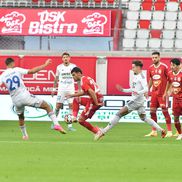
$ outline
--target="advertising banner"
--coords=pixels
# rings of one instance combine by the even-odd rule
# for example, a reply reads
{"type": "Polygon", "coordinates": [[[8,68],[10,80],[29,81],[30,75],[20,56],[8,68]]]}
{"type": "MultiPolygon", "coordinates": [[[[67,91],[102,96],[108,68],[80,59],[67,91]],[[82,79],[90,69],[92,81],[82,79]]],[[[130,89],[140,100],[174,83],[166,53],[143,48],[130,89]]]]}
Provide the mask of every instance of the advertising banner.
{"type": "Polygon", "coordinates": [[[106,37],[111,36],[111,10],[78,10],[74,9],[70,10],[62,9],[18,9],[1,9],[0,14],[0,34],[5,36],[9,35],[44,36],[81,36],[85,37],[96,36],[102,36],[106,37]]]}
{"type": "MultiPolygon", "coordinates": [[[[90,120],[90,121],[95,122],[109,122],[113,117],[119,110],[119,109],[127,104],[127,102],[132,98],[129,96],[104,96],[105,106],[100,108],[94,115],[90,120]]],[[[0,95],[0,102],[3,103],[3,111],[0,115],[0,119],[1,121],[6,120],[18,120],[18,118],[16,114],[15,109],[11,101],[11,99],[9,95],[0,95]]],[[[27,121],[50,121],[50,119],[47,115],[47,114],[44,110],[32,108],[30,107],[26,107],[25,112],[25,117],[27,121]]],[[[120,122],[142,122],[139,117],[136,111],[133,112],[121,118],[120,122]]],[[[41,95],[37,97],[39,97],[43,99],[48,102],[51,106],[51,107],[55,108],[56,101],[56,97],[46,96],[41,95]]],[[[65,116],[69,111],[67,102],[65,102],[64,108],[60,112],[60,113],[58,117],[59,121],[63,121],[65,116]]],[[[158,121],[161,122],[165,122],[165,120],[163,115],[160,109],[159,109],[157,113],[158,121]]],[[[146,112],[148,117],[150,117],[149,106],[149,101],[148,101],[144,104],[146,104],[146,112]]],[[[169,112],[171,116],[172,111],[171,110],[172,98],[170,98],[170,107],[169,112]]],[[[80,113],[83,109],[83,107],[80,107],[80,113]]]]}
{"type": "MultiPolygon", "coordinates": [[[[21,67],[26,69],[30,69],[34,67],[36,67],[42,64],[48,59],[52,59],[52,64],[51,64],[43,70],[35,74],[25,75],[23,75],[23,79],[26,86],[29,91],[33,94],[40,94],[38,95],[47,94],[51,94],[52,89],[55,75],[57,66],[62,63],[62,61],[61,56],[54,56],[50,57],[46,56],[25,56],[21,58],[17,56],[0,56],[0,75],[6,68],[5,63],[4,63],[7,57],[12,57],[15,61],[16,68],[17,67],[21,67]]],[[[82,69],[84,75],[85,75],[89,76],[95,80],[96,74],[96,69],[95,71],[96,63],[96,57],[88,57],[84,56],[86,57],[71,57],[71,62],[75,64],[82,69]]],[[[8,93],[6,88],[5,85],[1,85],[3,86],[0,86],[0,94],[4,94],[8,93]]]]}

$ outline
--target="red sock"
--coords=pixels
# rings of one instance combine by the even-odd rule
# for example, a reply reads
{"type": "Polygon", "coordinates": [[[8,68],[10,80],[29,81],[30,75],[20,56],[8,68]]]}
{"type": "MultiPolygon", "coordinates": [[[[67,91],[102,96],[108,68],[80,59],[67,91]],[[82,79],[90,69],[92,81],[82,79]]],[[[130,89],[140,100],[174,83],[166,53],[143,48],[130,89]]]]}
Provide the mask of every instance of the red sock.
{"type": "Polygon", "coordinates": [[[177,121],[177,118],[174,122],[176,129],[180,135],[182,133],[181,130],[181,125],[179,121],[179,118],[177,121]]]}
{"type": "Polygon", "coordinates": [[[168,131],[172,131],[171,124],[171,120],[168,110],[162,110],[162,112],[165,118],[166,122],[167,129],[168,131]]]}
{"type": "MultiPolygon", "coordinates": [[[[152,119],[157,123],[157,117],[156,112],[150,112],[151,118],[152,119]]],[[[156,131],[156,128],[152,127],[152,130],[155,131],[156,131]]]]}
{"type": "Polygon", "coordinates": [[[81,123],[79,124],[86,128],[90,131],[94,133],[97,133],[98,130],[97,127],[95,127],[86,121],[78,122],[81,123]]]}
{"type": "Polygon", "coordinates": [[[79,110],[79,103],[78,98],[74,98],[73,101],[72,108],[73,112],[73,116],[76,117],[77,117],[79,110]]]}

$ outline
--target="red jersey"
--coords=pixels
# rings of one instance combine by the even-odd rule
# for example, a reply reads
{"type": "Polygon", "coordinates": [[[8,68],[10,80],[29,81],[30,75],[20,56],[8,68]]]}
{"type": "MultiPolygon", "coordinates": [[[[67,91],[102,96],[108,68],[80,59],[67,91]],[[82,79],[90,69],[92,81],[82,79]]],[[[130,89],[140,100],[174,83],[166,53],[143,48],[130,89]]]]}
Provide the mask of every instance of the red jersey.
{"type": "Polygon", "coordinates": [[[156,92],[158,96],[162,96],[164,94],[166,87],[168,75],[168,66],[163,63],[161,63],[156,67],[154,64],[149,67],[149,77],[151,78],[152,82],[152,92],[156,92]]]}
{"type": "Polygon", "coordinates": [[[103,95],[100,93],[100,90],[98,86],[93,79],[87,76],[83,76],[81,79],[81,87],[82,89],[85,93],[86,94],[88,95],[88,90],[91,88],[94,92],[95,90],[95,92],[98,98],[99,95],[99,97],[103,95]]]}
{"type": "Polygon", "coordinates": [[[172,90],[173,98],[178,100],[182,100],[182,70],[180,70],[176,75],[174,72],[170,71],[168,75],[168,80],[172,85],[172,90]]]}

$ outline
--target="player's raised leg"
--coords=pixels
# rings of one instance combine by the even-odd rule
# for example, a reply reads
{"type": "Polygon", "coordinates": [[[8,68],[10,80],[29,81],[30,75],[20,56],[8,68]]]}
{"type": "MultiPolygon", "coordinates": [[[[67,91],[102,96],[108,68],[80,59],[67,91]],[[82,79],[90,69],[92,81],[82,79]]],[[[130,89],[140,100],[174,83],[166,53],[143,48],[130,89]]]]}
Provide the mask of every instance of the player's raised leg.
{"type": "Polygon", "coordinates": [[[112,119],[105,128],[98,130],[98,131],[95,135],[94,140],[98,140],[102,137],[117,124],[118,124],[120,119],[122,118],[120,117],[127,115],[129,112],[128,108],[125,106],[121,108],[112,119]]]}
{"type": "Polygon", "coordinates": [[[94,126],[85,120],[89,119],[87,118],[92,118],[92,117],[94,114],[101,106],[99,106],[93,105],[92,100],[89,98],[82,98],[82,102],[80,103],[85,104],[86,104],[85,108],[82,112],[78,120],[79,124],[86,128],[90,131],[95,134],[99,131],[99,128],[94,126]]]}
{"type": "Polygon", "coordinates": [[[53,122],[54,124],[54,129],[61,132],[61,133],[66,134],[66,132],[59,123],[57,118],[55,114],[48,104],[47,102],[43,101],[41,105],[40,104],[40,108],[46,110],[48,114],[48,115],[53,122]]]}

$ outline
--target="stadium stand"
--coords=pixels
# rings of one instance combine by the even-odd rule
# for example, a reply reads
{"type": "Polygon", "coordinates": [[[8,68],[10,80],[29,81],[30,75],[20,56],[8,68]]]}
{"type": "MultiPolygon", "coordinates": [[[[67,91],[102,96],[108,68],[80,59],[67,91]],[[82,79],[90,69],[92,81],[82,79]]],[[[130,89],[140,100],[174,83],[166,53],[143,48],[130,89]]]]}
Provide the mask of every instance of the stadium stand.
{"type": "Polygon", "coordinates": [[[177,0],[145,0],[141,1],[137,0],[138,1],[130,1],[128,6],[128,10],[126,18],[126,24],[125,22],[124,32],[127,31],[127,40],[123,41],[122,48],[124,50],[128,50],[129,46],[128,48],[128,44],[131,46],[131,42],[136,42],[132,48],[132,49],[138,50],[142,48],[148,50],[152,49],[173,50],[177,50],[182,48],[182,39],[181,41],[182,34],[181,29],[182,31],[182,2],[177,0]],[[139,31],[142,30],[141,36],[137,33],[132,36],[128,35],[130,30],[137,32],[141,32],[139,31]],[[148,37],[146,32],[150,32],[148,37]],[[129,40],[131,36],[132,41],[129,40]]]}

